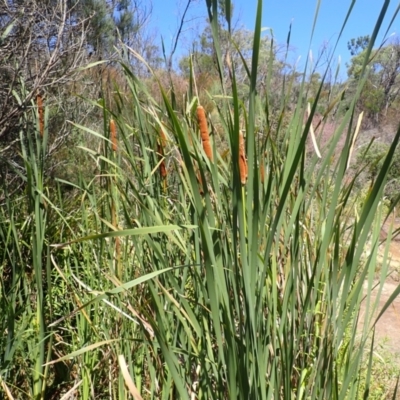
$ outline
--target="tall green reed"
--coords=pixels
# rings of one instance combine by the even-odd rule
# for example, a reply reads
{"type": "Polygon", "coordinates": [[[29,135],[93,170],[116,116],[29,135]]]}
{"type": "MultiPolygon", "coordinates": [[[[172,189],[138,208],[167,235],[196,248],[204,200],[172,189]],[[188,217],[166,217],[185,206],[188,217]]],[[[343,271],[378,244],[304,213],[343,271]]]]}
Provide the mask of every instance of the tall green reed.
{"type": "MultiPolygon", "coordinates": [[[[45,188],[44,176],[48,135],[47,124],[47,112],[40,95],[37,102],[32,101],[32,114],[28,110],[22,117],[23,121],[19,141],[21,148],[20,158],[22,169],[16,167],[13,172],[16,176],[14,180],[25,188],[23,192],[7,185],[7,180],[3,181],[5,204],[2,208],[1,225],[0,230],[4,247],[2,251],[2,303],[4,313],[2,318],[3,332],[7,332],[2,353],[1,372],[2,380],[6,382],[11,377],[14,384],[20,385],[26,396],[35,399],[45,398],[49,369],[44,365],[51,355],[52,333],[47,324],[52,318],[52,293],[49,251],[47,239],[49,198],[45,188]],[[9,197],[8,191],[13,191],[19,196],[9,197]],[[36,126],[31,124],[36,120],[36,126]]],[[[14,94],[19,101],[26,96],[23,84],[21,96],[14,94]]]]}
{"type": "MultiPolygon", "coordinates": [[[[268,92],[265,100],[258,97],[256,89],[262,2],[258,2],[252,65],[248,67],[250,90],[247,107],[238,99],[234,69],[230,80],[232,97],[218,110],[225,140],[229,143],[232,157],[228,164],[220,156],[214,144],[215,163],[204,154],[197,139],[191,140],[196,99],[189,99],[186,115],[192,115],[192,121],[178,118],[166,94],[164,100],[170,133],[175,137],[181,160],[177,168],[184,188],[177,206],[183,208],[175,218],[186,218],[199,229],[186,245],[184,272],[165,274],[155,283],[149,281],[156,314],[152,324],[171,377],[165,382],[173,386],[174,396],[188,398],[193,395],[210,398],[299,398],[310,396],[320,398],[356,396],[363,351],[368,335],[368,320],[360,339],[356,340],[358,315],[363,294],[363,285],[366,278],[368,283],[367,300],[368,305],[376,266],[376,255],[381,214],[382,191],[393,153],[399,138],[397,134],[382,170],[359,217],[348,218],[351,189],[343,185],[354,132],[354,107],[363,85],[362,79],[352,103],[325,150],[322,161],[315,153],[309,160],[306,150],[308,134],[318,102],[322,83],[304,127],[303,123],[306,105],[301,94],[286,131],[267,134],[260,141],[256,138],[255,119],[268,131],[268,92]],[[242,186],[238,161],[240,128],[244,120],[249,170],[247,184],[242,186]],[[262,186],[259,173],[261,151],[266,154],[264,161],[268,177],[262,186]],[[346,143],[339,157],[332,161],[339,139],[344,136],[346,143]],[[370,240],[373,247],[365,263],[362,258],[370,240]],[[202,179],[203,189],[198,186],[197,169],[202,179]],[[284,135],[284,140],[279,144],[279,135],[284,135]]],[[[224,73],[219,52],[216,2],[208,3],[210,22],[213,28],[216,51],[222,82],[224,73]]],[[[388,4],[385,4],[372,37],[371,50],[388,4]]],[[[156,127],[159,122],[152,111],[142,109],[156,127]]],[[[154,254],[151,262],[165,262],[161,254],[154,254]]],[[[281,114],[288,105],[283,100],[281,114]]]]}
{"type": "MultiPolygon", "coordinates": [[[[81,240],[104,239],[104,247],[110,246],[108,239],[119,235],[125,237],[122,282],[141,274],[160,273],[139,289],[125,291],[118,281],[109,275],[107,284],[124,294],[118,297],[120,329],[114,354],[128,356],[126,345],[131,339],[140,343],[140,356],[129,360],[127,364],[137,388],[144,397],[185,398],[196,396],[202,398],[356,398],[363,386],[367,396],[368,385],[360,386],[360,372],[372,321],[369,310],[378,307],[370,296],[377,268],[376,258],[381,221],[383,217],[382,190],[393,153],[399,138],[397,134],[381,172],[359,216],[352,215],[352,182],[347,187],[344,181],[354,130],[354,111],[350,108],[323,150],[324,158],[307,152],[307,139],[317,103],[313,104],[307,122],[303,124],[307,107],[301,95],[287,126],[275,131],[268,125],[268,97],[261,99],[252,85],[248,109],[237,95],[234,68],[231,79],[232,96],[217,108],[221,129],[212,136],[220,135],[229,145],[231,158],[222,158],[212,138],[213,159],[203,150],[196,118],[197,98],[188,98],[186,109],[178,114],[161,86],[164,102],[163,107],[154,103],[143,86],[123,64],[131,91],[132,105],[121,105],[121,114],[113,114],[121,133],[120,159],[116,162],[104,157],[102,171],[106,177],[111,169],[127,230],[86,237],[81,240]],[[157,171],[160,165],[156,150],[159,129],[166,129],[169,140],[167,155],[171,176],[165,189],[157,171]],[[250,176],[243,186],[240,171],[240,131],[244,124],[250,176]],[[361,301],[367,301],[367,319],[362,330],[357,329],[361,301]],[[157,234],[137,236],[142,226],[156,226],[157,234]],[[342,135],[346,137],[346,144],[338,157],[334,152],[342,135]],[[259,134],[255,129],[255,117],[268,134],[259,134]],[[171,224],[184,228],[166,233],[171,224]],[[266,168],[262,183],[260,168],[266,168]],[[135,319],[138,325],[132,324],[128,316],[135,319]],[[365,281],[368,286],[367,292],[362,289],[365,281]],[[123,107],[134,111],[123,113],[123,107]]],[[[381,270],[380,292],[387,269],[385,257],[381,270]]],[[[104,143],[110,148],[111,142],[105,136],[104,143]]],[[[282,101],[282,115],[288,105],[282,101]]],[[[253,60],[253,75],[258,64],[253,60]]]]}
{"type": "MultiPolygon", "coordinates": [[[[225,72],[218,36],[218,1],[207,0],[221,82],[221,93],[214,112],[208,116],[212,157],[203,150],[196,115],[195,77],[192,73],[184,109],[178,110],[160,83],[163,104],[157,104],[143,83],[121,62],[129,91],[115,90],[115,109],[110,110],[105,103],[99,103],[104,119],[102,132],[75,125],[93,137],[93,142],[80,147],[96,167],[92,181],[80,180],[76,187],[80,207],[73,230],[68,227],[52,247],[51,258],[45,239],[46,207],[40,167],[45,141],[38,137],[24,145],[29,209],[36,222],[30,226],[35,246],[35,271],[46,271],[46,293],[54,293],[51,283],[55,278],[67,301],[56,315],[44,306],[43,283],[36,273],[37,301],[30,314],[39,309],[37,330],[30,351],[38,357],[32,395],[43,397],[43,387],[49,368],[64,367],[61,395],[70,391],[85,400],[93,397],[182,399],[197,398],[283,399],[368,397],[371,378],[369,371],[365,380],[360,372],[366,361],[371,369],[371,353],[367,344],[388,267],[388,245],[381,266],[377,264],[380,225],[386,216],[382,192],[399,135],[398,131],[378,177],[358,214],[354,213],[354,179],[346,183],[346,173],[356,124],[355,105],[366,78],[360,80],[357,92],[326,147],[319,143],[324,158],[306,150],[311,126],[323,86],[325,76],[308,114],[304,98],[305,80],[299,83],[300,96],[289,114],[289,92],[296,83],[294,77],[284,77],[278,118],[272,114],[272,96],[268,91],[261,97],[258,91],[258,59],[261,31],[262,1],[258,1],[251,66],[241,57],[248,75],[249,97],[239,98],[234,65],[225,72]],[[244,132],[248,169],[247,181],[240,176],[240,137],[244,132]],[[163,128],[167,138],[163,155],[168,176],[160,176],[159,131],[163,128]],[[114,119],[118,133],[118,145],[115,152],[109,120],[114,119]],[[361,302],[367,305],[363,328],[359,323],[361,302]],[[377,300],[370,296],[380,269],[377,300]],[[216,144],[224,141],[230,154],[221,154],[216,144]],[[346,143],[339,153],[337,144],[344,136],[346,143]],[[54,274],[49,278],[49,260],[54,274]],[[55,347],[54,338],[62,338],[55,347]]],[[[15,225],[2,224],[1,234],[12,246],[6,261],[12,265],[22,264],[15,225]]],[[[388,5],[385,1],[373,34],[366,61],[370,54],[388,5]]],[[[230,1],[226,1],[226,19],[230,27],[230,1]]],[[[17,304],[18,290],[9,295],[11,304],[17,304]]],[[[267,74],[265,87],[271,87],[272,73],[267,74]]],[[[345,106],[337,99],[338,111],[345,106]]],[[[59,222],[68,226],[66,216],[59,222]]],[[[232,42],[232,51],[240,51],[232,42]]],[[[11,312],[7,323],[12,325],[11,312]]]]}

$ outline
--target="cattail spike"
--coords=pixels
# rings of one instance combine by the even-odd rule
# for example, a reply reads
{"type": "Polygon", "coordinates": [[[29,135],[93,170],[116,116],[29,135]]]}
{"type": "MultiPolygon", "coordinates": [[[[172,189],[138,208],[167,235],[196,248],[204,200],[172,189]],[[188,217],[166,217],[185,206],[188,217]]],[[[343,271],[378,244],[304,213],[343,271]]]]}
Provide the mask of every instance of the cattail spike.
{"type": "Polygon", "coordinates": [[[198,106],[197,109],[197,118],[200,131],[204,151],[210,161],[213,161],[213,155],[210,141],[208,129],[207,125],[207,121],[204,108],[202,106],[198,106]]]}
{"type": "Polygon", "coordinates": [[[160,169],[160,172],[161,178],[165,179],[167,176],[167,171],[164,159],[164,147],[166,146],[167,140],[166,136],[163,130],[164,129],[160,129],[159,142],[157,145],[157,150],[158,156],[161,161],[159,169],[160,169]]]}
{"type": "Polygon", "coordinates": [[[112,149],[115,153],[117,150],[117,134],[115,122],[112,118],[110,121],[110,133],[112,145],[112,149]]]}
{"type": "Polygon", "coordinates": [[[264,155],[262,155],[260,165],[259,167],[260,171],[260,180],[263,185],[264,183],[265,178],[264,163],[264,155]]]}
{"type": "Polygon", "coordinates": [[[247,159],[246,161],[245,151],[244,138],[242,132],[240,132],[239,135],[239,167],[241,183],[243,186],[246,182],[248,173],[247,159]]]}
{"type": "Polygon", "coordinates": [[[164,153],[162,145],[158,144],[157,147],[157,153],[160,160],[161,158],[160,168],[159,166],[160,172],[160,174],[162,178],[166,178],[167,176],[167,171],[164,159],[164,153]]]}
{"type": "Polygon", "coordinates": [[[43,137],[44,133],[44,120],[43,101],[42,97],[39,93],[37,96],[38,118],[39,118],[39,132],[41,137],[43,137]]]}

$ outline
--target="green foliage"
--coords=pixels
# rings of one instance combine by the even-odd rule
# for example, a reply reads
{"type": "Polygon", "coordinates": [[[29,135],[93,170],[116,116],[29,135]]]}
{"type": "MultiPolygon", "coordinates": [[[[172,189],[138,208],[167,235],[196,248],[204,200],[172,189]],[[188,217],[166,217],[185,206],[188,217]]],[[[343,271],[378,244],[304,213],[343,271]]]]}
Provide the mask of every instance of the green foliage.
{"type": "MultiPolygon", "coordinates": [[[[363,172],[359,179],[359,183],[362,187],[367,186],[376,180],[381,169],[385,158],[388,153],[390,146],[387,144],[379,142],[375,142],[370,146],[366,146],[359,151],[356,163],[358,169],[362,170],[363,172]]],[[[398,148],[394,154],[392,163],[387,175],[387,185],[385,186],[384,193],[385,197],[391,202],[397,201],[400,187],[400,151],[398,148]]]]}
{"type": "MultiPolygon", "coordinates": [[[[115,86],[113,102],[103,99],[92,102],[102,114],[101,127],[70,123],[86,140],[77,144],[86,170],[75,178],[73,197],[47,186],[48,122],[41,138],[39,113],[28,117],[37,124],[21,131],[20,146],[24,169],[20,170],[24,190],[14,196],[11,184],[4,179],[1,191],[0,237],[5,246],[0,251],[2,310],[0,322],[3,331],[0,375],[2,386],[17,398],[51,399],[71,395],[84,400],[93,398],[198,399],[344,399],[367,398],[373,388],[372,352],[367,344],[375,323],[390,301],[379,311],[379,297],[388,271],[387,252],[378,266],[377,255],[381,224],[387,211],[383,203],[385,185],[396,161],[400,130],[374,172],[376,177],[356,214],[353,201],[358,195],[354,180],[346,183],[346,173],[354,139],[354,113],[366,79],[360,80],[348,105],[339,97],[335,104],[343,117],[322,150],[322,157],[307,150],[310,125],[319,106],[326,74],[316,80],[310,117],[306,115],[308,83],[303,77],[294,102],[292,90],[300,75],[279,73],[281,62],[271,57],[275,45],[261,34],[262,1],[259,1],[251,48],[237,46],[235,35],[225,37],[231,48],[232,67],[226,68],[221,58],[222,40],[217,28],[219,0],[208,0],[217,72],[221,82],[220,93],[210,98],[216,105],[208,125],[214,160],[206,156],[201,142],[196,112],[202,93],[195,94],[195,75],[189,75],[189,88],[181,109],[177,108],[172,94],[160,83],[161,101],[154,100],[145,84],[123,60],[118,65],[124,73],[124,85],[115,86]],[[358,322],[361,303],[365,302],[365,323],[361,329],[358,322]],[[341,153],[335,157],[340,138],[346,140],[341,153]],[[248,163],[247,177],[242,176],[244,157],[248,163]],[[372,288],[377,288],[377,298],[371,297],[372,288]],[[265,39],[269,52],[263,53],[265,39]],[[168,175],[160,173],[163,165],[168,175]],[[243,133],[245,144],[239,142],[243,133]]],[[[375,41],[380,21],[370,40],[375,41]]]]}
{"type": "MultiPolygon", "coordinates": [[[[390,351],[386,345],[388,343],[384,343],[378,347],[373,354],[372,371],[368,371],[368,366],[364,366],[361,372],[362,376],[361,381],[361,389],[365,389],[365,385],[368,373],[371,373],[374,378],[369,389],[368,395],[368,399],[372,400],[389,399],[395,399],[393,396],[397,377],[400,376],[400,367],[395,354],[391,351],[390,351]]],[[[360,400],[365,397],[358,396],[360,400]]]]}
{"type": "Polygon", "coordinates": [[[367,49],[368,46],[370,41],[370,36],[368,35],[364,35],[366,36],[360,36],[356,38],[352,38],[347,44],[348,50],[349,50],[351,55],[354,56],[358,55],[361,52],[367,49]]]}
{"type": "Polygon", "coordinates": [[[86,36],[87,42],[91,49],[101,57],[105,57],[114,51],[113,46],[117,44],[118,36],[117,29],[123,41],[129,41],[129,35],[139,28],[139,23],[135,18],[135,13],[139,13],[138,8],[134,8],[130,6],[130,2],[126,0],[121,0],[110,2],[106,0],[84,0],[76,2],[75,10],[76,14],[82,16],[87,20],[88,31],[86,36]]]}
{"type": "MultiPolygon", "coordinates": [[[[47,321],[52,318],[52,289],[49,281],[50,271],[49,249],[46,241],[48,209],[48,199],[44,182],[44,167],[47,148],[48,130],[40,137],[40,130],[39,125],[21,132],[21,150],[24,169],[21,174],[25,185],[25,194],[17,204],[14,199],[6,197],[6,203],[1,209],[0,235],[4,246],[1,253],[2,279],[2,304],[4,312],[0,322],[3,332],[8,332],[2,343],[1,361],[1,375],[5,380],[15,375],[15,383],[20,383],[20,389],[25,392],[25,396],[36,399],[42,398],[49,371],[44,365],[53,340],[52,330],[47,327],[47,321]],[[18,360],[23,370],[19,372],[14,360],[18,360]]],[[[11,189],[4,180],[2,189],[5,194],[11,189]]],[[[23,118],[29,118],[26,113],[23,118]]]]}
{"type": "Polygon", "coordinates": [[[376,114],[380,112],[384,106],[385,102],[385,96],[384,91],[381,87],[377,87],[373,85],[369,82],[367,82],[363,91],[361,95],[360,102],[362,106],[368,113],[372,114],[376,114]]]}
{"type": "Polygon", "coordinates": [[[377,116],[380,114],[386,115],[388,108],[395,103],[399,93],[399,85],[398,74],[400,70],[400,47],[397,39],[384,46],[373,50],[369,56],[366,48],[359,52],[355,53],[348,66],[349,85],[356,85],[357,80],[361,79],[364,66],[366,62],[367,82],[361,95],[360,108],[365,111],[371,116],[377,116]]]}

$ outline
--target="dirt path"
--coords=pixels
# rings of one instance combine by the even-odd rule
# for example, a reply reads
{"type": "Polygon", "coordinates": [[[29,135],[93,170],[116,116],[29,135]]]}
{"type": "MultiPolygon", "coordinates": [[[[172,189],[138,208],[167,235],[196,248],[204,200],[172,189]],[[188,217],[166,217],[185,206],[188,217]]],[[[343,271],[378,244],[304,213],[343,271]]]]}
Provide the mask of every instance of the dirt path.
{"type": "MultiPolygon", "coordinates": [[[[393,358],[400,367],[400,294],[393,302],[381,317],[376,326],[375,335],[377,346],[385,348],[393,354],[393,358]]],[[[400,283],[400,237],[398,236],[390,243],[389,256],[391,260],[389,268],[391,274],[384,283],[376,317],[400,283]]],[[[386,222],[382,228],[381,235],[381,239],[385,239],[390,228],[390,222],[386,222]]],[[[365,304],[362,304],[360,317],[361,325],[365,312],[365,304]]],[[[400,228],[400,219],[395,219],[395,228],[400,228]]],[[[372,300],[376,299],[377,288],[372,295],[372,300]]],[[[383,253],[384,243],[381,252],[383,253]]]]}
{"type": "MultiPolygon", "coordinates": [[[[395,360],[400,366],[400,296],[398,296],[384,313],[376,325],[375,336],[375,340],[377,345],[385,348],[391,352],[394,356],[395,360]]],[[[379,302],[377,315],[383,307],[399,284],[390,278],[384,283],[382,293],[379,302]]],[[[363,321],[365,312],[365,303],[361,308],[361,321],[363,321]]],[[[376,298],[373,292],[372,301],[376,298]]]]}

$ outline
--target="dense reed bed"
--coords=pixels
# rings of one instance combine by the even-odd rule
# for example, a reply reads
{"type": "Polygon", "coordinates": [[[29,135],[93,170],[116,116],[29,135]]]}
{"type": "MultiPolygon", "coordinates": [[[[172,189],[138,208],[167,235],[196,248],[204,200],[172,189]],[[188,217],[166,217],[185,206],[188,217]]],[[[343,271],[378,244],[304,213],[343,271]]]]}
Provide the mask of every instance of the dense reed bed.
{"type": "MultiPolygon", "coordinates": [[[[293,109],[288,106],[291,75],[285,77],[279,109],[274,109],[268,90],[262,96],[256,91],[262,3],[258,2],[251,64],[242,59],[248,74],[248,95],[240,99],[233,67],[226,78],[219,47],[216,16],[217,0],[210,1],[208,10],[221,77],[221,93],[208,116],[195,95],[195,77],[192,73],[183,109],[175,109],[166,88],[160,86],[163,104],[156,103],[122,59],[120,63],[129,91],[115,90],[115,110],[103,102],[96,103],[105,116],[102,130],[70,124],[91,140],[78,145],[94,175],[89,179],[83,175],[70,185],[73,196],[60,190],[49,190],[47,177],[43,175],[47,145],[46,111],[32,111],[38,125],[30,132],[21,131],[21,152],[26,168],[21,174],[26,186],[18,198],[6,195],[11,189],[3,184],[6,199],[0,209],[1,266],[2,344],[0,380],[2,390],[8,398],[58,399],[293,399],[344,399],[369,398],[371,385],[373,328],[381,313],[375,313],[388,269],[388,247],[381,263],[377,263],[380,227],[390,211],[382,200],[385,181],[400,135],[399,129],[376,180],[361,204],[354,184],[357,174],[349,180],[347,173],[356,126],[355,105],[364,80],[360,79],[359,90],[346,110],[339,95],[324,116],[324,122],[332,118],[330,111],[335,108],[340,119],[329,143],[318,143],[322,156],[308,149],[310,127],[318,105],[322,85],[309,111],[301,92],[293,109]],[[361,302],[366,303],[366,319],[362,328],[358,323],[361,302]],[[217,144],[222,142],[230,150],[223,155],[217,144]],[[378,287],[378,297],[372,302],[372,287],[378,287]],[[339,140],[346,142],[338,153],[339,140]]],[[[387,6],[385,2],[370,43],[370,53],[387,6]]]]}

